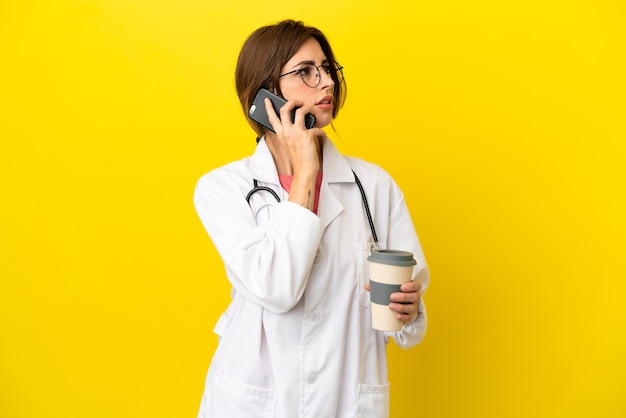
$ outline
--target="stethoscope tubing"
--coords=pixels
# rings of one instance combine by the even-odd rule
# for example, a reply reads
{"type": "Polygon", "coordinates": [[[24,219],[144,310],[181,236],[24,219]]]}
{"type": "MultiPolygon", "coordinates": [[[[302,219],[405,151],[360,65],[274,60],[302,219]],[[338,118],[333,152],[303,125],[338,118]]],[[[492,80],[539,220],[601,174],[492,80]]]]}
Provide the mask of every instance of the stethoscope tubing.
{"type": "MultiPolygon", "coordinates": [[[[367,198],[365,194],[364,189],[358,177],[354,171],[353,172],[355,180],[360,192],[366,215],[370,228],[374,242],[373,250],[379,250],[378,242],[378,238],[376,233],[367,198]]],[[[254,188],[250,190],[246,196],[246,200],[248,204],[250,204],[250,200],[253,194],[262,191],[267,191],[275,198],[277,202],[281,202],[281,200],[277,193],[272,189],[268,187],[264,186],[259,186],[257,179],[253,179],[254,188]]]]}
{"type": "Polygon", "coordinates": [[[250,200],[253,194],[257,192],[264,191],[266,191],[270,193],[279,203],[281,200],[277,193],[272,189],[268,187],[263,186],[259,186],[258,183],[257,179],[253,179],[254,187],[254,188],[249,191],[246,197],[246,200],[248,204],[250,204],[250,200]]]}
{"type": "Polygon", "coordinates": [[[373,221],[369,207],[367,198],[365,194],[364,189],[358,177],[353,170],[354,177],[361,194],[363,203],[367,218],[370,228],[374,242],[374,249],[377,250],[379,249],[378,242],[378,238],[375,229],[373,221]]]}

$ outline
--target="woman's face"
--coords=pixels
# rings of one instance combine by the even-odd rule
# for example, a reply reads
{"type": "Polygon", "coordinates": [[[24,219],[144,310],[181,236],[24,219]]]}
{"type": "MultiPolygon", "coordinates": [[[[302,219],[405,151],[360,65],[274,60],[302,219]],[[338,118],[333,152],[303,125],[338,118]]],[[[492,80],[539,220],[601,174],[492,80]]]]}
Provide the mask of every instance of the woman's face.
{"type": "MultiPolygon", "coordinates": [[[[333,101],[333,93],[334,83],[330,76],[321,68],[319,68],[320,78],[320,82],[318,86],[313,88],[304,83],[298,71],[280,78],[280,89],[285,99],[290,100],[298,100],[303,102],[303,107],[308,109],[316,118],[316,127],[323,128],[331,123],[332,119],[333,101]]],[[[313,38],[309,38],[289,61],[285,65],[282,69],[281,74],[287,73],[301,68],[303,64],[313,64],[318,67],[327,63],[327,59],[318,41],[313,38]]]]}

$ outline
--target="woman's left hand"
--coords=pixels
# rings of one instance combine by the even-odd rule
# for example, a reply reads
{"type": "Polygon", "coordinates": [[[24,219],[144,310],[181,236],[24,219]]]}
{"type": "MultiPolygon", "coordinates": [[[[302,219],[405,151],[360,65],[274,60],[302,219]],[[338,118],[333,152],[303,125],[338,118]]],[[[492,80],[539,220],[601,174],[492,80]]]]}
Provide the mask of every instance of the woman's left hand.
{"type": "MultiPolygon", "coordinates": [[[[420,291],[421,289],[421,283],[416,280],[404,283],[401,287],[401,292],[392,293],[390,297],[392,302],[389,304],[389,308],[393,311],[397,313],[397,317],[401,322],[406,323],[414,321],[417,317],[418,313],[418,307],[421,297],[420,291]]],[[[367,282],[364,287],[368,291],[370,290],[370,286],[367,282]]]]}

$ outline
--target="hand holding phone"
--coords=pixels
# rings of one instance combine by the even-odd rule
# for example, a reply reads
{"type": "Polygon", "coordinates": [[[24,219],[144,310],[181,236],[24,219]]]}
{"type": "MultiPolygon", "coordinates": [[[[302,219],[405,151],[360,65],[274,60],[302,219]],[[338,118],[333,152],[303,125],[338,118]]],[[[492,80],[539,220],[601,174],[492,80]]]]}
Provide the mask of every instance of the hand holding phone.
{"type": "MultiPolygon", "coordinates": [[[[272,93],[266,89],[259,89],[248,112],[249,117],[275,133],[265,109],[265,98],[269,98],[272,104],[274,110],[280,119],[280,108],[288,102],[284,99],[272,93]]],[[[305,115],[305,127],[310,130],[314,125],[316,121],[315,117],[309,113],[305,115]]],[[[293,109],[291,113],[291,122],[295,122],[295,115],[296,109],[293,109]]]]}

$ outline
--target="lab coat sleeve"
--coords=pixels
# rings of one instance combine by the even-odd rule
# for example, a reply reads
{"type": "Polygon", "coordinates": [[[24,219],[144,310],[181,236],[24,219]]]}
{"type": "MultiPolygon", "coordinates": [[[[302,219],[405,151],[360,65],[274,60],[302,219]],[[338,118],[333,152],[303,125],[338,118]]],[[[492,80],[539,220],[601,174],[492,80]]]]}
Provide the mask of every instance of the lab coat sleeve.
{"type": "Polygon", "coordinates": [[[322,224],[319,218],[309,210],[287,200],[274,205],[270,220],[261,227],[257,225],[251,210],[246,201],[243,186],[237,178],[217,170],[202,177],[197,184],[194,196],[194,202],[197,212],[225,265],[227,275],[235,290],[252,301],[274,312],[286,312],[296,305],[303,294],[323,230],[322,224]]]}
{"type": "MultiPolygon", "coordinates": [[[[417,263],[413,272],[413,280],[418,280],[422,285],[420,295],[424,295],[428,286],[430,279],[429,271],[421,245],[418,238],[402,192],[392,179],[390,202],[395,202],[389,218],[389,228],[387,248],[400,249],[408,249],[412,252],[417,263]]],[[[427,322],[426,307],[422,299],[418,305],[418,314],[415,320],[404,325],[400,331],[384,333],[386,338],[392,337],[396,344],[404,349],[408,349],[420,343],[423,339],[425,335],[427,322]]]]}

